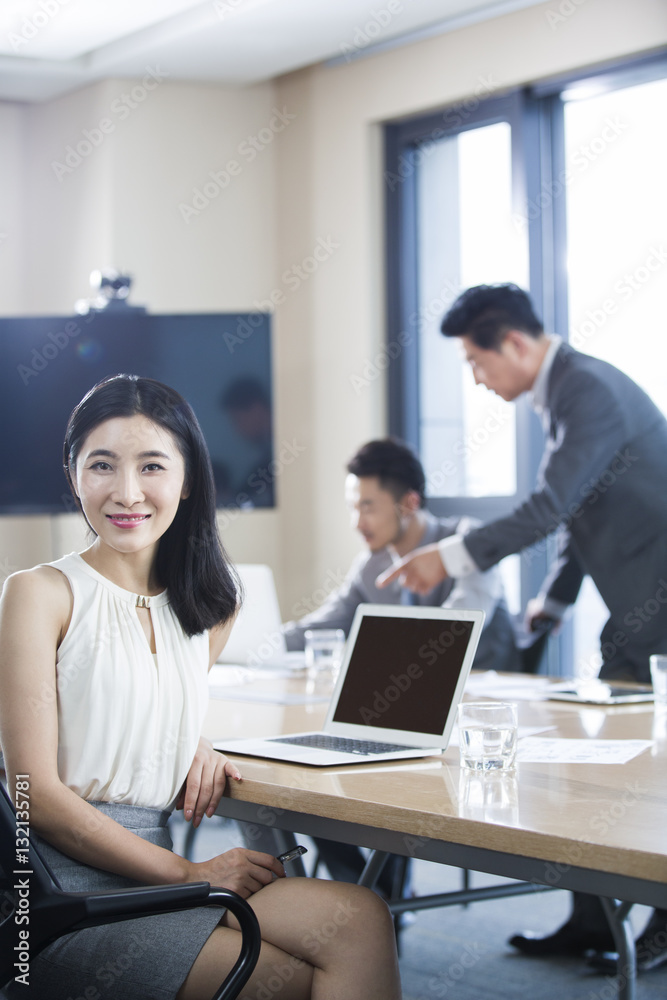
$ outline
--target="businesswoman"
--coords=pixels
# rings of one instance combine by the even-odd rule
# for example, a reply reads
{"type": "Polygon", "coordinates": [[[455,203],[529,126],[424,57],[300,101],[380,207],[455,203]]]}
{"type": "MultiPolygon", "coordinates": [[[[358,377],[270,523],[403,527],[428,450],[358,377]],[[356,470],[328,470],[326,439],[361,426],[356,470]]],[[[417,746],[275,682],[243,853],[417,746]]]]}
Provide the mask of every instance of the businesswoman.
{"type": "MultiPolygon", "coordinates": [[[[0,618],[0,736],[11,794],[18,774],[28,775],[31,825],[56,876],[67,891],[205,880],[234,890],[251,901],[264,937],[260,959],[243,995],[265,995],[280,977],[282,998],[399,998],[400,992],[392,924],[387,908],[374,893],[346,884],[285,877],[282,865],[273,856],[240,847],[196,864],[174,854],[165,822],[176,805],[195,826],[215,810],[227,780],[243,780],[237,768],[199,735],[207,703],[207,672],[227,640],[237,607],[237,590],[217,535],[213,483],[208,452],[193,410],[174,390],[151,379],[121,374],[98,383],[73,410],[66,430],[64,471],[94,539],[87,550],[9,577],[3,591],[0,618]]],[[[194,1000],[210,997],[233,964],[239,949],[240,931],[231,913],[209,906],[83,930],[57,940],[31,962],[30,985],[11,983],[4,995],[63,1000],[76,996],[194,1000]]]]}

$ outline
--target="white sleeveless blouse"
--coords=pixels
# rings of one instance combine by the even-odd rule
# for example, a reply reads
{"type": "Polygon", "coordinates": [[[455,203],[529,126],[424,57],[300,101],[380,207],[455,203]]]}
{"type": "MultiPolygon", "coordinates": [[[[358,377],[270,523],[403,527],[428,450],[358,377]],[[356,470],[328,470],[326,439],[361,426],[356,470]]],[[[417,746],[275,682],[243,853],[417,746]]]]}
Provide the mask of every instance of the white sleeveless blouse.
{"type": "Polygon", "coordinates": [[[171,608],[166,592],[148,599],[158,653],[152,654],[136,610],[138,596],[112,583],[87,564],[77,552],[49,564],[66,575],[74,595],[72,619],[57,656],[58,724],[59,728],[58,767],[61,780],[83,798],[163,809],[171,807],[186,777],[198,743],[208,702],[207,677],[209,652],[208,633],[188,638],[171,608]]]}

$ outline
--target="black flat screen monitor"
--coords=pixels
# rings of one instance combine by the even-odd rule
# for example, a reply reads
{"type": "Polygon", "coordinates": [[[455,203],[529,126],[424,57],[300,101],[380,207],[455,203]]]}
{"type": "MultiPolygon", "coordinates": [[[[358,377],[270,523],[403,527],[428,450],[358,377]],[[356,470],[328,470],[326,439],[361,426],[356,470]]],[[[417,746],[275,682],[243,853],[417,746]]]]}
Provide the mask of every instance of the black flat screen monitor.
{"type": "Polygon", "coordinates": [[[0,318],[0,463],[0,514],[60,513],[75,509],[62,469],[62,445],[68,415],[85,393],[102,378],[122,372],[155,378],[175,388],[193,406],[211,453],[219,506],[247,508],[275,506],[275,465],[273,459],[270,316],[261,313],[152,315],[139,310],[121,308],[82,316],[0,318]]]}

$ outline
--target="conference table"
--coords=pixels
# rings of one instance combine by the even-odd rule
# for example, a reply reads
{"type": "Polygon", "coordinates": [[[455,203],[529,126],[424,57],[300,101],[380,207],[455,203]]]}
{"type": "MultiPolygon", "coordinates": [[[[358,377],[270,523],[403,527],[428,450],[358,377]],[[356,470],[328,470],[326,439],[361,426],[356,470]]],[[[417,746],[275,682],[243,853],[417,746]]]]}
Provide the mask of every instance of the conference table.
{"type": "MultiPolygon", "coordinates": [[[[320,768],[229,754],[242,771],[243,781],[229,785],[217,813],[277,830],[327,838],[372,849],[364,880],[372,883],[387,852],[519,880],[525,885],[491,888],[482,898],[541,887],[579,890],[601,896],[619,951],[618,995],[625,1000],[634,998],[635,976],[634,948],[629,916],[631,905],[640,903],[667,909],[667,708],[645,703],[608,707],[547,700],[544,691],[549,679],[520,676],[525,693],[518,702],[519,726],[543,729],[545,737],[596,740],[651,740],[651,745],[626,763],[518,763],[514,772],[486,776],[460,768],[458,746],[450,745],[445,754],[410,760],[320,768]]],[[[228,688],[215,688],[203,731],[211,738],[276,735],[320,728],[326,712],[326,702],[304,696],[305,679],[248,670],[237,673],[228,688]]],[[[418,908],[420,901],[406,900],[391,907],[394,912],[418,908]]],[[[467,901],[466,893],[457,893],[451,902],[467,901]]]]}

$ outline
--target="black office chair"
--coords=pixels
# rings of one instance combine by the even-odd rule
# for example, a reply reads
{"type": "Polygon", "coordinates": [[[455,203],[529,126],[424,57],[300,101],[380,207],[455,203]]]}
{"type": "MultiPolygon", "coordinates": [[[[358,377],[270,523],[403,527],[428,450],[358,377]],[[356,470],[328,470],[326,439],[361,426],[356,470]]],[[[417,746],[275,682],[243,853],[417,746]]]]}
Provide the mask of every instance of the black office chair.
{"type": "Polygon", "coordinates": [[[58,937],[77,930],[113,922],[200,906],[215,904],[227,907],[238,920],[243,934],[239,957],[212,1000],[235,1000],[250,976],[259,958],[261,935],[256,916],[247,902],[231,890],[212,887],[206,882],[143,887],[88,893],[63,892],[29,836],[29,864],[21,864],[24,826],[19,825],[7,791],[0,782],[0,887],[2,891],[0,934],[0,989],[16,976],[17,946],[20,942],[19,931],[27,925],[29,932],[29,954],[31,959],[58,937]],[[14,916],[20,915],[26,904],[13,888],[20,878],[29,878],[29,924],[17,923],[14,916]],[[31,874],[13,874],[18,869],[31,874]]]}

